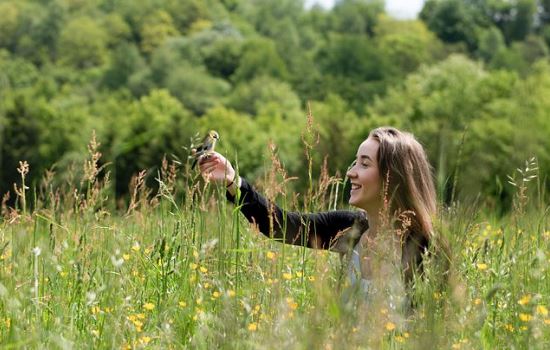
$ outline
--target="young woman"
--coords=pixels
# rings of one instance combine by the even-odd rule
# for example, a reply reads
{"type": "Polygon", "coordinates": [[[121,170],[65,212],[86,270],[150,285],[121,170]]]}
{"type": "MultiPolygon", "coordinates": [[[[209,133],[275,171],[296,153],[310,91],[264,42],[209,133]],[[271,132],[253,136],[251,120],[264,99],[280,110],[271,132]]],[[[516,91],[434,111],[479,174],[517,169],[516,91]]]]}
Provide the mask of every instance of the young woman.
{"type": "Polygon", "coordinates": [[[237,176],[230,162],[218,153],[200,161],[200,170],[204,177],[226,185],[228,199],[234,202],[239,189],[241,210],[249,222],[256,224],[264,235],[278,239],[286,243],[321,249],[327,249],[348,254],[350,260],[349,269],[350,282],[367,292],[372,280],[378,277],[384,280],[391,269],[381,270],[384,265],[377,262],[376,255],[396,260],[401,274],[399,279],[410,289],[414,274],[422,272],[422,259],[433,238],[432,221],[436,212],[436,198],[431,169],[424,149],[412,134],[400,131],[392,127],[382,127],[373,130],[365,141],[360,144],[353,164],[346,173],[351,183],[351,189],[349,203],[360,210],[354,211],[345,210],[314,213],[301,213],[284,211],[255,191],[247,181],[237,176]]]}

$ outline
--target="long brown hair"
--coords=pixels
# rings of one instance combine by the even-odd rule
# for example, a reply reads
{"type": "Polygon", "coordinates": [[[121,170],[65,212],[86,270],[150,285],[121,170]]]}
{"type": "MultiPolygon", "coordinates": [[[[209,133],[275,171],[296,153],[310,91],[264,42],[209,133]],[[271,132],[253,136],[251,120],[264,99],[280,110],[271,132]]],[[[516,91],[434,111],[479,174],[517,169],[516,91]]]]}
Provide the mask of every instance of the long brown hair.
{"type": "Polygon", "coordinates": [[[379,172],[383,182],[385,209],[390,216],[402,219],[393,221],[394,228],[402,229],[402,264],[405,282],[412,282],[414,268],[421,268],[422,254],[428,249],[433,237],[433,220],[436,214],[436,195],[432,170],[425,151],[422,146],[411,133],[404,132],[392,127],[381,127],[371,131],[369,137],[379,142],[379,148],[377,156],[379,172]],[[408,223],[403,224],[403,216],[408,223]]]}

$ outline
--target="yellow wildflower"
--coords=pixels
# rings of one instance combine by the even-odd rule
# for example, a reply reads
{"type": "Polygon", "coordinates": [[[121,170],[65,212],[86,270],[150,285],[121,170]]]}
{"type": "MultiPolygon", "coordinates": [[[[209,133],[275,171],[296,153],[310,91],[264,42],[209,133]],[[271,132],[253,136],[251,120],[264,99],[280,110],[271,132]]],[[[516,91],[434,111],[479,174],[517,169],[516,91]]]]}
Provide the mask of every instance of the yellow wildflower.
{"type": "Polygon", "coordinates": [[[198,265],[195,263],[190,263],[190,265],[189,265],[192,270],[193,270],[197,269],[198,265]]]}
{"type": "Polygon", "coordinates": [[[527,305],[531,300],[531,295],[527,294],[526,294],[518,301],[518,305],[519,304],[523,306],[527,305]]]}
{"type": "Polygon", "coordinates": [[[140,245],[137,243],[136,243],[130,248],[135,252],[139,252],[140,250],[140,245]]]}
{"type": "Polygon", "coordinates": [[[292,278],[292,274],[290,273],[283,273],[283,278],[287,280],[291,280],[292,278]]]}
{"type": "Polygon", "coordinates": [[[385,325],[385,329],[389,331],[391,331],[395,329],[396,328],[395,324],[391,322],[387,322],[385,325]]]}
{"type": "Polygon", "coordinates": [[[258,327],[257,323],[250,323],[248,326],[248,330],[251,331],[255,331],[259,328],[258,327]]]}
{"type": "Polygon", "coordinates": [[[180,301],[179,304],[180,307],[185,308],[187,305],[188,304],[184,301],[180,301]]]}
{"type": "Polygon", "coordinates": [[[519,316],[520,320],[524,322],[529,322],[532,318],[533,317],[529,314],[520,313],[519,316]]]}
{"type": "Polygon", "coordinates": [[[206,273],[208,272],[208,269],[202,266],[201,266],[199,270],[201,271],[199,272],[206,273]]]}
{"type": "Polygon", "coordinates": [[[395,340],[400,343],[404,343],[405,342],[405,338],[403,336],[399,336],[399,335],[395,337],[395,340]]]}
{"type": "Polygon", "coordinates": [[[476,264],[477,268],[481,271],[485,271],[484,270],[488,269],[488,265],[484,263],[478,263],[476,264]]]}
{"type": "Polygon", "coordinates": [[[144,309],[148,311],[152,311],[155,307],[155,305],[151,303],[145,303],[143,306],[144,309]]]}
{"type": "Polygon", "coordinates": [[[297,278],[301,278],[303,275],[303,273],[299,271],[300,272],[296,272],[296,276],[297,278]]]}
{"type": "Polygon", "coordinates": [[[548,314],[548,309],[543,305],[538,305],[536,308],[536,312],[541,315],[543,316],[547,316],[548,314]]]}
{"type": "Polygon", "coordinates": [[[480,305],[482,302],[483,301],[479,298],[477,298],[474,300],[474,304],[476,305],[480,305]]]}
{"type": "Polygon", "coordinates": [[[147,344],[151,341],[151,337],[147,336],[142,336],[140,339],[140,343],[143,344],[147,344]]]}
{"type": "Polygon", "coordinates": [[[227,293],[229,297],[234,297],[236,295],[235,291],[231,290],[228,290],[227,293]]]}
{"type": "Polygon", "coordinates": [[[293,310],[296,310],[298,306],[298,304],[291,298],[286,298],[287,303],[289,307],[293,310]]]}
{"type": "Polygon", "coordinates": [[[513,332],[514,331],[514,327],[510,324],[507,324],[503,327],[510,332],[513,332]]]}
{"type": "Polygon", "coordinates": [[[266,257],[271,260],[274,260],[275,258],[275,253],[271,251],[269,251],[266,253],[266,257]]]}
{"type": "Polygon", "coordinates": [[[127,261],[130,259],[130,255],[128,254],[123,254],[123,258],[126,262],[127,261]]]}
{"type": "Polygon", "coordinates": [[[213,295],[214,298],[218,298],[220,295],[221,294],[217,291],[215,291],[214,290],[213,295]]]}

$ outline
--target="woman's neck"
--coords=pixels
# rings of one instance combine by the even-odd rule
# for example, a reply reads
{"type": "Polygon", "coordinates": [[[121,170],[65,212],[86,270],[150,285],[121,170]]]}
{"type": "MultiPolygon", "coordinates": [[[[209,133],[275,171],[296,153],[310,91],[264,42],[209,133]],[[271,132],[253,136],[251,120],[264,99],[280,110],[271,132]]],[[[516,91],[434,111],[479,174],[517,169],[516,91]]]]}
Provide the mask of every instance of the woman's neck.
{"type": "Polygon", "coordinates": [[[371,236],[375,236],[380,226],[380,214],[378,210],[368,210],[367,209],[366,214],[368,220],[369,234],[371,236]]]}

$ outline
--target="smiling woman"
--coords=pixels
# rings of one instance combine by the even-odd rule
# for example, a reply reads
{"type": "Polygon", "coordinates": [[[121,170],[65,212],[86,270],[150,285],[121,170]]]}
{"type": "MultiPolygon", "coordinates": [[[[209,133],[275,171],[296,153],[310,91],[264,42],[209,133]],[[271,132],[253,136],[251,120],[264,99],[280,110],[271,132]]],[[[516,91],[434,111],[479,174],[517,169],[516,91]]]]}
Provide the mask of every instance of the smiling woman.
{"type": "Polygon", "coordinates": [[[343,210],[314,213],[302,213],[285,211],[261,195],[244,179],[237,176],[230,162],[218,152],[200,163],[201,172],[205,178],[226,184],[228,198],[240,206],[242,212],[249,221],[256,224],[264,235],[277,239],[285,243],[329,250],[345,254],[349,257],[349,276],[351,284],[370,297],[379,287],[371,288],[373,280],[389,280],[397,272],[406,289],[411,290],[415,274],[422,274],[422,261],[433,240],[434,233],[432,221],[436,213],[436,199],[431,170],[425,151],[413,135],[391,127],[382,127],[373,130],[358,148],[355,161],[346,174],[351,183],[350,204],[360,210],[355,211],[343,210]],[[383,268],[375,258],[389,259],[398,269],[383,268]]]}

